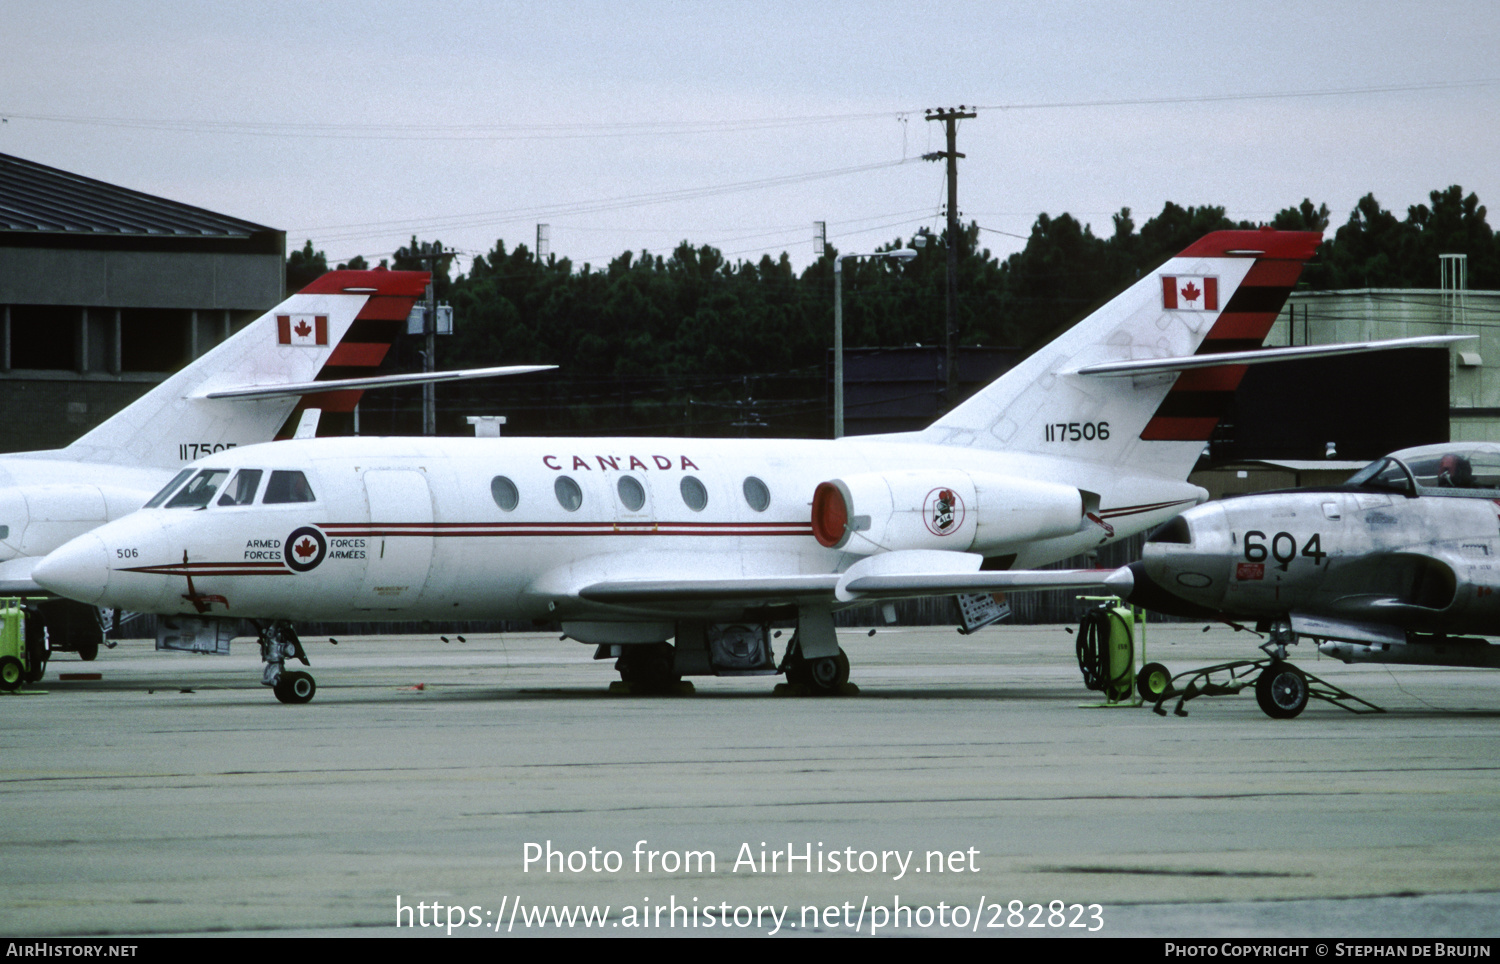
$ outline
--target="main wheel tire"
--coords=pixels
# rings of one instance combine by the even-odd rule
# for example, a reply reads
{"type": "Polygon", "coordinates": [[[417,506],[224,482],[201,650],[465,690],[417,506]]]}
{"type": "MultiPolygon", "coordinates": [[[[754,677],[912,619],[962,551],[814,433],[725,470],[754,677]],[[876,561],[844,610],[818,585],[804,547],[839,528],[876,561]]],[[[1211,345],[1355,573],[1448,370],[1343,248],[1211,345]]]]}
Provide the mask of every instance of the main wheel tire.
{"type": "Polygon", "coordinates": [[[804,660],[804,676],[802,680],[816,693],[825,695],[837,693],[848,680],[850,672],[850,664],[847,655],[840,649],[835,656],[804,660]]]}
{"type": "Polygon", "coordinates": [[[316,684],[312,675],[299,671],[282,673],[282,675],[273,688],[278,701],[290,704],[300,704],[310,702],[316,691],[316,684]]]}
{"type": "Polygon", "coordinates": [[[25,671],[23,675],[24,682],[28,684],[34,684],[39,682],[44,678],[46,667],[46,661],[36,661],[32,663],[31,668],[25,671]]]}
{"type": "Polygon", "coordinates": [[[1163,664],[1151,662],[1144,665],[1136,675],[1136,683],[1137,691],[1143,701],[1154,704],[1161,701],[1164,694],[1170,690],[1172,677],[1169,671],[1163,664]]]}
{"type": "Polygon", "coordinates": [[[616,665],[622,681],[630,685],[635,693],[669,693],[681,680],[681,675],[674,671],[675,651],[669,643],[654,644],[638,644],[622,647],[623,652],[616,665]]]}
{"type": "Polygon", "coordinates": [[[1256,695],[1259,706],[1272,719],[1291,719],[1299,715],[1307,706],[1311,695],[1305,674],[1292,664],[1277,659],[1261,673],[1256,682],[1256,695]]]}
{"type": "Polygon", "coordinates": [[[20,661],[13,656],[0,657],[0,690],[9,692],[17,690],[20,686],[25,675],[24,669],[20,661]]]}

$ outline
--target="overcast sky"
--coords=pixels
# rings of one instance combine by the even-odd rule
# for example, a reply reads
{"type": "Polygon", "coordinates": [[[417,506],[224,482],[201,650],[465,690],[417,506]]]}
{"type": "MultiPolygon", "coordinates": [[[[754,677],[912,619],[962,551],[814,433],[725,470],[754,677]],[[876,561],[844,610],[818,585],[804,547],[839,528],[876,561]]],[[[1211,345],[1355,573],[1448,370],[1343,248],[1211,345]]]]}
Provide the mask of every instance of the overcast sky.
{"type": "Polygon", "coordinates": [[[941,146],[939,124],[923,121],[923,109],[977,104],[977,117],[960,126],[959,209],[998,256],[1018,250],[1038,213],[1071,213],[1107,236],[1112,212],[1130,206],[1139,225],[1168,202],[1227,205],[1230,217],[1264,220],[1307,197],[1331,207],[1335,227],[1367,191],[1398,215],[1451,183],[1500,203],[1500,3],[1476,2],[989,3],[651,2],[251,2],[247,4],[6,0],[0,45],[0,152],[287,230],[289,248],[310,238],[331,260],[385,257],[414,233],[472,254],[534,241],[537,222],[550,223],[553,253],[600,266],[626,249],[668,253],[681,240],[716,246],[736,261],[787,251],[800,268],[813,258],[813,221],[826,221],[831,243],[860,252],[942,221],[943,168],[916,158],[941,146]]]}

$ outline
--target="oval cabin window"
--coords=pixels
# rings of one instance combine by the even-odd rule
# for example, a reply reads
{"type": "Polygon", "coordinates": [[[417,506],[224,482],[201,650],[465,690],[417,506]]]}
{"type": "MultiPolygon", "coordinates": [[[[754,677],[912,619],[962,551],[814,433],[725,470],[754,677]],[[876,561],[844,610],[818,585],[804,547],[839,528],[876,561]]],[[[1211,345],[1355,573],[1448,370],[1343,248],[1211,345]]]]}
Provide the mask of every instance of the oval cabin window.
{"type": "Polygon", "coordinates": [[[770,501],[770,493],[765,483],[758,478],[752,476],[745,479],[743,485],[743,494],[748,505],[756,512],[763,512],[768,508],[770,501]]]}
{"type": "Polygon", "coordinates": [[[706,489],[699,479],[692,476],[685,476],[680,483],[680,492],[685,503],[692,511],[702,511],[707,504],[708,496],[706,489]]]}
{"type": "Polygon", "coordinates": [[[496,476],[492,481],[490,486],[493,499],[499,508],[507,512],[513,511],[518,506],[519,496],[517,487],[510,479],[504,476],[496,476]]]}
{"type": "Polygon", "coordinates": [[[645,492],[640,482],[632,476],[623,476],[618,480],[617,491],[622,504],[630,511],[638,511],[643,507],[645,500],[645,492]]]}
{"type": "Polygon", "coordinates": [[[561,476],[555,482],[554,489],[559,504],[567,511],[576,511],[582,506],[582,493],[580,487],[571,477],[561,476]]]}

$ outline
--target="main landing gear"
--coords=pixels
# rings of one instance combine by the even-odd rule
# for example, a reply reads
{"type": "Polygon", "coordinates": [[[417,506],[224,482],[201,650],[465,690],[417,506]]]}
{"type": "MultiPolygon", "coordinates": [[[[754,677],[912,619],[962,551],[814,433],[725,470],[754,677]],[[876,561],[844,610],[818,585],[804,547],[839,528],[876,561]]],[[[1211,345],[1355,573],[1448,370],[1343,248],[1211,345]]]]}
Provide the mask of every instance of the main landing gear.
{"type": "Polygon", "coordinates": [[[834,655],[809,658],[803,655],[799,639],[795,636],[789,645],[779,669],[785,674],[787,684],[794,689],[800,689],[811,695],[821,696],[836,695],[842,692],[848,682],[850,673],[850,660],[840,647],[834,655]]]}
{"type": "Polygon", "coordinates": [[[259,640],[262,658],[266,663],[261,684],[271,687],[277,699],[283,703],[298,704],[310,702],[316,691],[316,682],[310,674],[300,671],[285,672],[285,659],[296,658],[306,665],[311,666],[301,643],[290,623],[283,620],[278,620],[260,628],[259,640]]]}
{"type": "Polygon", "coordinates": [[[677,691],[682,682],[682,674],[675,669],[675,649],[671,644],[664,642],[622,646],[614,666],[632,694],[669,694],[677,691]]]}
{"type": "MultiPolygon", "coordinates": [[[[806,696],[851,695],[859,690],[849,683],[850,659],[838,644],[830,610],[808,606],[798,613],[796,628],[778,664],[772,641],[782,635],[765,622],[710,623],[706,621],[680,620],[672,628],[674,642],[602,642],[587,638],[586,633],[603,635],[598,624],[577,626],[575,638],[596,644],[595,660],[613,659],[621,681],[611,684],[611,692],[635,694],[689,694],[694,688],[684,677],[703,676],[733,677],[785,675],[786,683],[776,687],[777,694],[806,696]]],[[[622,625],[618,631],[622,637],[633,628],[640,629],[622,625]]]]}

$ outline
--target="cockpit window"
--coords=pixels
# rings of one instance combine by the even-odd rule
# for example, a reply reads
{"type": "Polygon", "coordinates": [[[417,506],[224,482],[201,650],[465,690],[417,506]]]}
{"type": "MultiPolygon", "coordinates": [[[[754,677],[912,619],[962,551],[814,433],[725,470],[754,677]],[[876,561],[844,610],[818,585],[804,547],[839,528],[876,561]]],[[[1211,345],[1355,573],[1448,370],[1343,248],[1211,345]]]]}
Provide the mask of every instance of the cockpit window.
{"type": "Polygon", "coordinates": [[[1386,458],[1373,463],[1348,480],[1348,485],[1388,492],[1396,492],[1407,495],[1414,494],[1414,485],[1412,479],[1405,466],[1396,459],[1386,458]]]}
{"type": "Polygon", "coordinates": [[[232,479],[217,503],[220,506],[237,506],[248,505],[252,503],[263,473],[261,470],[241,469],[232,479]]]}
{"type": "Polygon", "coordinates": [[[189,476],[193,473],[194,469],[183,469],[149,501],[145,504],[144,508],[156,508],[189,476]]]}
{"type": "Polygon", "coordinates": [[[314,494],[302,471],[282,470],[271,472],[262,502],[268,504],[306,503],[316,501],[314,494]]]}
{"type": "Polygon", "coordinates": [[[1402,459],[1390,457],[1374,463],[1350,479],[1348,485],[1426,496],[1492,498],[1500,496],[1500,452],[1466,448],[1456,443],[1451,449],[1427,447],[1402,459]]]}
{"type": "Polygon", "coordinates": [[[191,479],[186,486],[166,503],[165,508],[202,508],[208,505],[210,501],[229,474],[228,469],[204,469],[191,479]]]}
{"type": "Polygon", "coordinates": [[[1419,491],[1425,495],[1494,497],[1500,486],[1500,453],[1481,450],[1469,450],[1456,447],[1446,452],[1410,459],[1406,463],[1414,477],[1419,491]]]}

